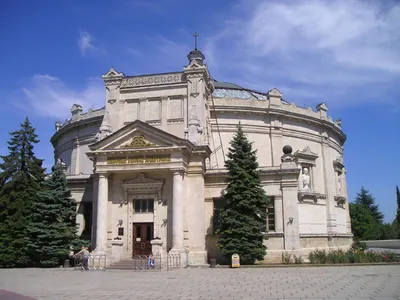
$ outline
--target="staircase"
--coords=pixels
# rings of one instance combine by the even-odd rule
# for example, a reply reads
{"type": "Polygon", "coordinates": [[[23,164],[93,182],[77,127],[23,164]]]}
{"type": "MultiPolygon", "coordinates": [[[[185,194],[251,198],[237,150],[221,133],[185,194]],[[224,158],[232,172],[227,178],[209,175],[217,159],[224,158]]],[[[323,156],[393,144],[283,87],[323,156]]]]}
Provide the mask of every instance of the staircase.
{"type": "Polygon", "coordinates": [[[149,271],[155,271],[160,270],[160,266],[158,265],[153,269],[149,269],[147,263],[147,259],[125,259],[127,260],[122,260],[109,266],[108,269],[128,270],[149,271]]]}

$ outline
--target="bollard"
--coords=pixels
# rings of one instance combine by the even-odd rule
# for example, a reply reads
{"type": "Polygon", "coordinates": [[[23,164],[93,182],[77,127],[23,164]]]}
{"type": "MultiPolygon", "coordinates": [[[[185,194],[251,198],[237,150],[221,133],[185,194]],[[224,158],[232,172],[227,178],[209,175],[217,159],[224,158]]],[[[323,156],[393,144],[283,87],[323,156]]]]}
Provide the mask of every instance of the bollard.
{"type": "Polygon", "coordinates": [[[210,259],[210,268],[215,268],[216,266],[216,259],[210,259]]]}
{"type": "Polygon", "coordinates": [[[68,259],[67,258],[64,262],[64,268],[69,268],[70,266],[70,260],[68,259]]]}

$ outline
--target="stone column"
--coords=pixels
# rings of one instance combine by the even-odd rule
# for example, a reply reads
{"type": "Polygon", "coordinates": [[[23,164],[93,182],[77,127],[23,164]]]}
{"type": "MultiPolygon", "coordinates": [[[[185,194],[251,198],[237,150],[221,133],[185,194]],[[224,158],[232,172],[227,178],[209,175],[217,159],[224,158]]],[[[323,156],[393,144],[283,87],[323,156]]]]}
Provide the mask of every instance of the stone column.
{"type": "Polygon", "coordinates": [[[172,247],[171,251],[176,251],[180,252],[184,250],[183,242],[184,238],[183,232],[184,226],[183,212],[184,198],[184,192],[183,183],[184,175],[183,170],[173,170],[173,195],[172,212],[173,216],[172,229],[172,247]]]}
{"type": "Polygon", "coordinates": [[[284,250],[296,250],[300,248],[299,226],[298,203],[298,178],[300,170],[298,168],[295,162],[295,158],[292,154],[292,148],[289,146],[284,146],[283,149],[284,154],[281,159],[281,173],[282,175],[281,186],[283,202],[283,217],[284,239],[284,250]]]}
{"type": "Polygon", "coordinates": [[[96,243],[97,219],[97,214],[98,186],[98,177],[95,173],[92,179],[93,181],[93,186],[92,191],[93,189],[92,206],[92,210],[91,239],[92,247],[98,248],[97,247],[96,243]]]}
{"type": "Polygon", "coordinates": [[[97,211],[97,217],[96,240],[96,252],[103,252],[106,250],[107,242],[107,223],[108,217],[107,218],[108,195],[108,174],[99,174],[98,187],[97,211]]]}

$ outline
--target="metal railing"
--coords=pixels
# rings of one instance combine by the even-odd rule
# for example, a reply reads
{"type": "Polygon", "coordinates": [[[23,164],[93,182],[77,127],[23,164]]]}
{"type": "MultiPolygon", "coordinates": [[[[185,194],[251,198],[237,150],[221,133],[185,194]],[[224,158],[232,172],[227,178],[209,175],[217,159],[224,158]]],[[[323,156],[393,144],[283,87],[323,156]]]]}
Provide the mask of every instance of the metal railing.
{"type": "Polygon", "coordinates": [[[161,271],[162,267],[162,259],[161,255],[156,255],[151,258],[147,255],[137,255],[133,257],[133,269],[136,271],[161,271]]]}
{"type": "Polygon", "coordinates": [[[106,256],[105,254],[99,255],[92,255],[92,254],[87,257],[81,256],[74,256],[73,259],[73,265],[75,270],[98,271],[105,271],[106,269],[106,256]]]}
{"type": "Polygon", "coordinates": [[[157,271],[168,270],[179,269],[186,266],[182,259],[181,254],[172,254],[168,253],[168,254],[162,256],[161,254],[154,255],[150,260],[150,256],[146,255],[137,255],[133,257],[133,271],[157,271]]]}

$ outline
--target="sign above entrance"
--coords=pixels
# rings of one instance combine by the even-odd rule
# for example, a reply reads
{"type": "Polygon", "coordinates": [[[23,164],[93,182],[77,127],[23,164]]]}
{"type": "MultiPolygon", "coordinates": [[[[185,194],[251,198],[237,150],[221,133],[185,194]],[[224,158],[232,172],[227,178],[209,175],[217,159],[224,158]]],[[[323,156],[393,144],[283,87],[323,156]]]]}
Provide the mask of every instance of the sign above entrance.
{"type": "Polygon", "coordinates": [[[113,165],[126,164],[134,164],[155,163],[164,163],[172,161],[170,156],[143,156],[141,157],[121,158],[113,158],[107,159],[107,164],[113,165]]]}

